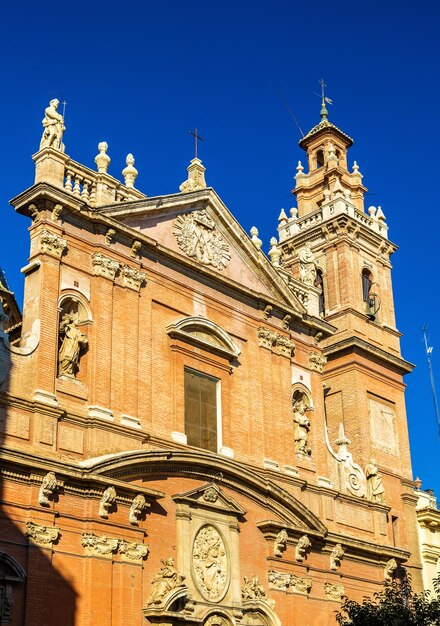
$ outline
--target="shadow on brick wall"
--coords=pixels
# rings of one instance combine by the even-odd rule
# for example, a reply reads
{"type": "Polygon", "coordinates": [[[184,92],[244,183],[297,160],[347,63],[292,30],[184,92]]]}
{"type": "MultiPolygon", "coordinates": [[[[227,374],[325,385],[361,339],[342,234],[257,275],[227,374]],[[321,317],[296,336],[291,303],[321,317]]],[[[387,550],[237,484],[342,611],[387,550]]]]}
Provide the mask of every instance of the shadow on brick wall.
{"type": "MultiPolygon", "coordinates": [[[[9,392],[12,373],[26,376],[26,367],[22,368],[24,356],[11,352],[8,334],[2,330],[6,326],[4,315],[0,325],[0,625],[23,626],[74,626],[77,595],[70,582],[56,567],[58,541],[43,545],[44,531],[41,527],[50,528],[55,525],[56,513],[53,501],[47,509],[38,503],[38,490],[32,482],[33,467],[14,462],[14,456],[24,458],[27,441],[32,435],[33,425],[33,414],[29,408],[29,403],[23,403],[9,392]],[[39,528],[36,544],[28,532],[34,532],[39,528]]],[[[0,296],[0,316],[5,305],[0,296]]],[[[16,348],[21,345],[17,339],[16,348]]]]}

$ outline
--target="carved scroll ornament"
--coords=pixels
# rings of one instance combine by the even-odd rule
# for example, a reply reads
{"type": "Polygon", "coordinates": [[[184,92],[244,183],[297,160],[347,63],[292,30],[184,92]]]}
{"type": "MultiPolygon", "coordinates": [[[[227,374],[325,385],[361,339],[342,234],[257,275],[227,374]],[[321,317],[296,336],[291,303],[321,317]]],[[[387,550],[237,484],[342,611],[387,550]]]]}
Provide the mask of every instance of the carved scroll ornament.
{"type": "Polygon", "coordinates": [[[26,522],[26,536],[28,536],[31,542],[37,545],[48,547],[52,547],[52,545],[59,537],[60,533],[59,529],[53,527],[49,527],[41,525],[37,525],[32,522],[26,522]]]}

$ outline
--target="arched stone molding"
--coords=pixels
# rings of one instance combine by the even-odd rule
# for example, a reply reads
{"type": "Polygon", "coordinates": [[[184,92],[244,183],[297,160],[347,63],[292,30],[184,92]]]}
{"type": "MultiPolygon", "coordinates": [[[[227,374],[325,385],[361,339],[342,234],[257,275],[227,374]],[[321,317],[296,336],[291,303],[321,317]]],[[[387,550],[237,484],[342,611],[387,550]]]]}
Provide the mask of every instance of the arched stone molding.
{"type": "Polygon", "coordinates": [[[257,626],[255,619],[259,616],[261,616],[261,622],[257,625],[260,626],[282,626],[281,621],[275,611],[273,606],[264,600],[243,601],[243,607],[244,613],[243,624],[249,624],[249,626],[257,626]],[[248,619],[252,617],[252,620],[248,619]]]}
{"type": "Polygon", "coordinates": [[[314,411],[314,407],[312,394],[310,389],[303,383],[296,382],[292,386],[291,392],[292,402],[295,396],[295,395],[300,393],[305,395],[307,399],[308,405],[308,410],[314,411]]]}
{"type": "Polygon", "coordinates": [[[81,323],[86,323],[91,324],[93,321],[91,312],[88,300],[82,292],[76,291],[73,289],[67,289],[69,290],[64,290],[59,298],[58,309],[61,314],[73,311],[76,307],[78,314],[78,318],[81,323]],[[69,306],[72,311],[69,311],[69,306]]]}
{"type": "Polygon", "coordinates": [[[210,609],[204,614],[202,618],[202,622],[203,626],[236,626],[236,620],[226,610],[222,610],[219,606],[214,609],[210,609]]]}
{"type": "Polygon", "coordinates": [[[220,472],[223,474],[222,487],[227,487],[260,505],[263,501],[268,511],[288,524],[310,530],[324,537],[327,533],[327,528],[308,508],[279,485],[269,479],[261,472],[257,472],[231,459],[203,451],[198,451],[197,455],[189,451],[182,450],[148,451],[136,450],[88,460],[79,464],[90,469],[95,473],[128,481],[147,475],[178,476],[193,478],[197,480],[211,482],[214,476],[220,472]]]}
{"type": "Polygon", "coordinates": [[[220,355],[232,360],[238,358],[241,352],[239,347],[228,333],[218,325],[209,319],[195,316],[184,318],[175,323],[168,325],[166,330],[170,337],[179,339],[220,355]]]}

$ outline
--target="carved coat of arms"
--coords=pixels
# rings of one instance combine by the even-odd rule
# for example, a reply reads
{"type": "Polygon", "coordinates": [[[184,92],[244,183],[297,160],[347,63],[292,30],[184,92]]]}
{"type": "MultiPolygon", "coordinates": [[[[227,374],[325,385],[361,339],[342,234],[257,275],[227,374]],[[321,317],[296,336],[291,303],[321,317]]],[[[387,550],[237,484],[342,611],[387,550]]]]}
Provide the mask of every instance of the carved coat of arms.
{"type": "Polygon", "coordinates": [[[205,210],[201,210],[186,214],[179,215],[174,222],[173,233],[176,237],[179,246],[185,254],[203,264],[207,265],[211,265],[217,269],[221,270],[225,268],[230,259],[229,246],[223,239],[217,228],[215,223],[208,215],[205,210]]]}
{"type": "Polygon", "coordinates": [[[208,525],[202,527],[197,534],[193,546],[193,568],[197,584],[203,596],[210,601],[216,601],[220,599],[225,592],[228,582],[228,563],[225,545],[222,538],[214,526],[208,525]]]}

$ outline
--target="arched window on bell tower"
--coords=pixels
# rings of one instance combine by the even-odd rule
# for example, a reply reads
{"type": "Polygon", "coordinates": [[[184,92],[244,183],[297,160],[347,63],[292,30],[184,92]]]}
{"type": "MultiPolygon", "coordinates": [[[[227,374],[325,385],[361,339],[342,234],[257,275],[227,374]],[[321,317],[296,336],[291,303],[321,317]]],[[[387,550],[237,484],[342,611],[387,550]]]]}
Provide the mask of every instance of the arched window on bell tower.
{"type": "Polygon", "coordinates": [[[376,320],[378,311],[380,307],[380,298],[376,293],[372,293],[371,288],[373,284],[373,275],[369,269],[365,268],[362,271],[362,292],[365,312],[372,321],[376,320]]]}
{"type": "Polygon", "coordinates": [[[316,169],[318,169],[324,165],[324,153],[322,149],[321,149],[316,152],[316,157],[315,155],[316,161],[316,169]]]}
{"type": "Polygon", "coordinates": [[[369,303],[370,297],[370,293],[371,287],[373,283],[373,277],[371,272],[365,267],[362,271],[362,290],[363,300],[365,303],[369,303]]]}

